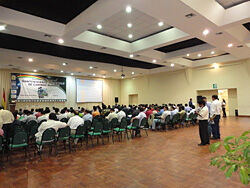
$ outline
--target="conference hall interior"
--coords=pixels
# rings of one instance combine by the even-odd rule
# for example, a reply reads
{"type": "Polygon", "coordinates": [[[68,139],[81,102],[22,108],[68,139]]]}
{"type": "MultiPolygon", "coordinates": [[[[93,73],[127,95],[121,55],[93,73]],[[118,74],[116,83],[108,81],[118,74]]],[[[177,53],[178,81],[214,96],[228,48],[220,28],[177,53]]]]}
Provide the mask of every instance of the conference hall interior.
{"type": "Polygon", "coordinates": [[[75,0],[71,1],[67,0],[0,0],[0,188],[44,188],[65,187],[76,188],[80,187],[97,188],[244,188],[249,186],[250,176],[250,33],[250,0],[75,0]]]}

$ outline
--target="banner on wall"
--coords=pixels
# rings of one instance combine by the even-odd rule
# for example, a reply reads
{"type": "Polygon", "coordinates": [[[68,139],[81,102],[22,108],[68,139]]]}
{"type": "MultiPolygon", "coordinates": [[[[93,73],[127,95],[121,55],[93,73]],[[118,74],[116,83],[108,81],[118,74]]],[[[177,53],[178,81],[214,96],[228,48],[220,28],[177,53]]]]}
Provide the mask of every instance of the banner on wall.
{"type": "Polygon", "coordinates": [[[54,102],[56,101],[61,102],[66,101],[66,78],[64,77],[47,76],[41,75],[24,74],[16,73],[12,73],[11,76],[11,100],[19,102],[54,102]]]}

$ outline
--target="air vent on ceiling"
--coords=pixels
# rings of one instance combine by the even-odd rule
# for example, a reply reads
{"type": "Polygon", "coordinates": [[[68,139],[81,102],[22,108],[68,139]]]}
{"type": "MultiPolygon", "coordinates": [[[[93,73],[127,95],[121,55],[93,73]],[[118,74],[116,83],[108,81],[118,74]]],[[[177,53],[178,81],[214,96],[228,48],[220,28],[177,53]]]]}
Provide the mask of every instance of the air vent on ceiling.
{"type": "Polygon", "coordinates": [[[10,64],[7,66],[14,67],[12,66],[14,65],[10,64]]]}
{"type": "Polygon", "coordinates": [[[44,34],[44,38],[45,37],[51,38],[53,36],[49,34],[44,34]]]}
{"type": "Polygon", "coordinates": [[[217,32],[216,35],[222,35],[224,33],[222,32],[217,32]]]}
{"type": "Polygon", "coordinates": [[[55,69],[48,69],[52,71],[55,69]]]}
{"type": "Polygon", "coordinates": [[[23,57],[19,56],[20,57],[16,57],[19,59],[23,59],[23,57]]]}
{"type": "Polygon", "coordinates": [[[107,47],[101,47],[101,50],[103,50],[107,49],[107,47]]]}
{"type": "Polygon", "coordinates": [[[99,67],[92,67],[96,69],[99,67]]]}
{"type": "Polygon", "coordinates": [[[237,48],[242,48],[244,46],[242,45],[238,45],[237,48]]]}
{"type": "Polygon", "coordinates": [[[141,56],[137,54],[136,56],[135,54],[135,57],[139,57],[141,56]]]}
{"type": "Polygon", "coordinates": [[[191,18],[197,15],[195,15],[195,14],[191,13],[184,16],[187,18],[191,18]]]}

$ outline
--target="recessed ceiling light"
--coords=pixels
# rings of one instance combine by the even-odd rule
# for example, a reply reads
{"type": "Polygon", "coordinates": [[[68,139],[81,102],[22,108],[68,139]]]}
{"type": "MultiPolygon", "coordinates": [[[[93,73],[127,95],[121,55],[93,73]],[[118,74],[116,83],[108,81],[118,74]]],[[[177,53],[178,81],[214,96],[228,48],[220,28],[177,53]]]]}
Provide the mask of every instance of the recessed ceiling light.
{"type": "Polygon", "coordinates": [[[63,66],[66,66],[68,64],[66,63],[62,63],[63,66]]]}
{"type": "Polygon", "coordinates": [[[97,29],[100,29],[98,30],[102,29],[102,25],[98,24],[97,27],[97,29]]]}
{"type": "Polygon", "coordinates": [[[215,63],[214,63],[212,67],[216,69],[220,68],[219,67],[219,65],[215,63]]]}
{"type": "Polygon", "coordinates": [[[158,22],[158,26],[160,27],[164,25],[164,22],[160,21],[162,22],[158,22]]]}
{"type": "Polygon", "coordinates": [[[203,55],[201,54],[196,55],[199,57],[200,57],[203,55]]]}
{"type": "Polygon", "coordinates": [[[234,44],[230,43],[227,45],[229,48],[233,47],[233,45],[234,44]]]}
{"type": "Polygon", "coordinates": [[[130,74],[134,75],[136,73],[133,72],[130,74]]]}
{"type": "Polygon", "coordinates": [[[105,74],[103,77],[104,78],[106,78],[105,74]]]}
{"type": "Polygon", "coordinates": [[[208,35],[210,31],[207,29],[206,28],[203,32],[204,37],[205,36],[208,35]]]}
{"type": "Polygon", "coordinates": [[[64,42],[65,41],[61,38],[57,40],[59,41],[58,42],[59,44],[63,44],[64,42]]]}
{"type": "Polygon", "coordinates": [[[134,35],[130,34],[129,33],[128,38],[132,39],[130,38],[133,38],[133,36],[134,35]]]}
{"type": "Polygon", "coordinates": [[[170,66],[173,67],[176,65],[172,63],[170,66]]]}
{"type": "Polygon", "coordinates": [[[129,57],[132,58],[135,56],[132,54],[131,53],[129,57]]]}
{"type": "Polygon", "coordinates": [[[37,72],[36,68],[34,71],[33,69],[33,72],[37,72]]]}
{"type": "Polygon", "coordinates": [[[129,13],[133,12],[132,11],[132,10],[131,6],[127,6],[126,8],[126,12],[129,13]]]}
{"type": "Polygon", "coordinates": [[[89,69],[93,69],[93,67],[91,66],[89,66],[89,69]]]}
{"type": "Polygon", "coordinates": [[[191,55],[189,54],[185,55],[188,57],[191,55]]]}
{"type": "Polygon", "coordinates": [[[71,73],[72,77],[74,74],[75,73],[71,73]]]}
{"type": "Polygon", "coordinates": [[[28,62],[33,62],[33,58],[28,58],[28,62]]]}
{"type": "Polygon", "coordinates": [[[121,79],[124,79],[124,76],[121,76],[121,79]]]}
{"type": "Polygon", "coordinates": [[[62,70],[59,72],[63,73],[65,71],[62,70]]]}
{"type": "Polygon", "coordinates": [[[6,29],[6,25],[0,25],[0,31],[2,31],[6,29]]]}
{"type": "Polygon", "coordinates": [[[212,56],[214,53],[215,55],[215,51],[211,51],[212,56]]]}
{"type": "Polygon", "coordinates": [[[158,61],[155,59],[154,58],[152,62],[155,63],[158,61]]]}
{"type": "Polygon", "coordinates": [[[127,26],[128,28],[132,28],[132,23],[128,23],[127,26]]]}
{"type": "Polygon", "coordinates": [[[117,72],[117,70],[115,69],[112,71],[117,72]]]}
{"type": "Polygon", "coordinates": [[[93,72],[93,76],[96,76],[95,72],[94,74],[93,72]]]}

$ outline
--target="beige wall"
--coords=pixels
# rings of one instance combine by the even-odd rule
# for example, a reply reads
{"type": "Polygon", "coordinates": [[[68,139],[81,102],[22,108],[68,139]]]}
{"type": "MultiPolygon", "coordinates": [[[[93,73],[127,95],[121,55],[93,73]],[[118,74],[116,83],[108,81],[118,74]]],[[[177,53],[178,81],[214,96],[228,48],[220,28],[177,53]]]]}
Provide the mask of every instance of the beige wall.
{"type": "Polygon", "coordinates": [[[228,103],[227,101],[229,114],[230,116],[234,116],[235,114],[235,109],[238,109],[238,100],[237,93],[237,89],[228,89],[228,103]]]}
{"type": "MultiPolygon", "coordinates": [[[[102,103],[76,103],[76,83],[75,79],[76,77],[72,76],[65,76],[67,85],[66,84],[67,96],[67,101],[65,102],[43,102],[19,103],[16,104],[16,109],[20,108],[25,109],[44,107],[48,106],[49,107],[56,107],[61,108],[66,106],[67,107],[79,107],[77,106],[88,108],[92,108],[93,105],[97,105],[102,103]]],[[[104,79],[103,82],[103,101],[105,104],[109,104],[113,105],[115,103],[114,98],[118,96],[120,101],[120,80],[104,79]]],[[[11,72],[18,72],[20,71],[0,70],[0,99],[2,102],[2,94],[3,88],[5,88],[6,96],[7,101],[8,99],[10,88],[10,82],[11,78],[10,76],[11,72]]],[[[85,77],[77,77],[78,78],[87,78],[85,77]]],[[[57,76],[62,76],[60,75],[54,75],[57,76]]],[[[88,78],[91,79],[93,78],[88,78]]]]}
{"type": "MultiPolygon", "coordinates": [[[[206,68],[199,68],[193,69],[183,70],[176,72],[168,72],[145,76],[134,79],[126,79],[121,81],[121,103],[128,104],[130,94],[138,94],[138,103],[156,103],[160,104],[165,103],[187,103],[191,97],[196,101],[197,90],[207,90],[212,89],[213,83],[217,83],[218,89],[231,88],[237,88],[237,94],[239,114],[242,115],[250,115],[250,59],[242,61],[232,64],[232,63],[218,69],[206,68]]],[[[207,99],[211,100],[211,96],[207,99]]]]}

